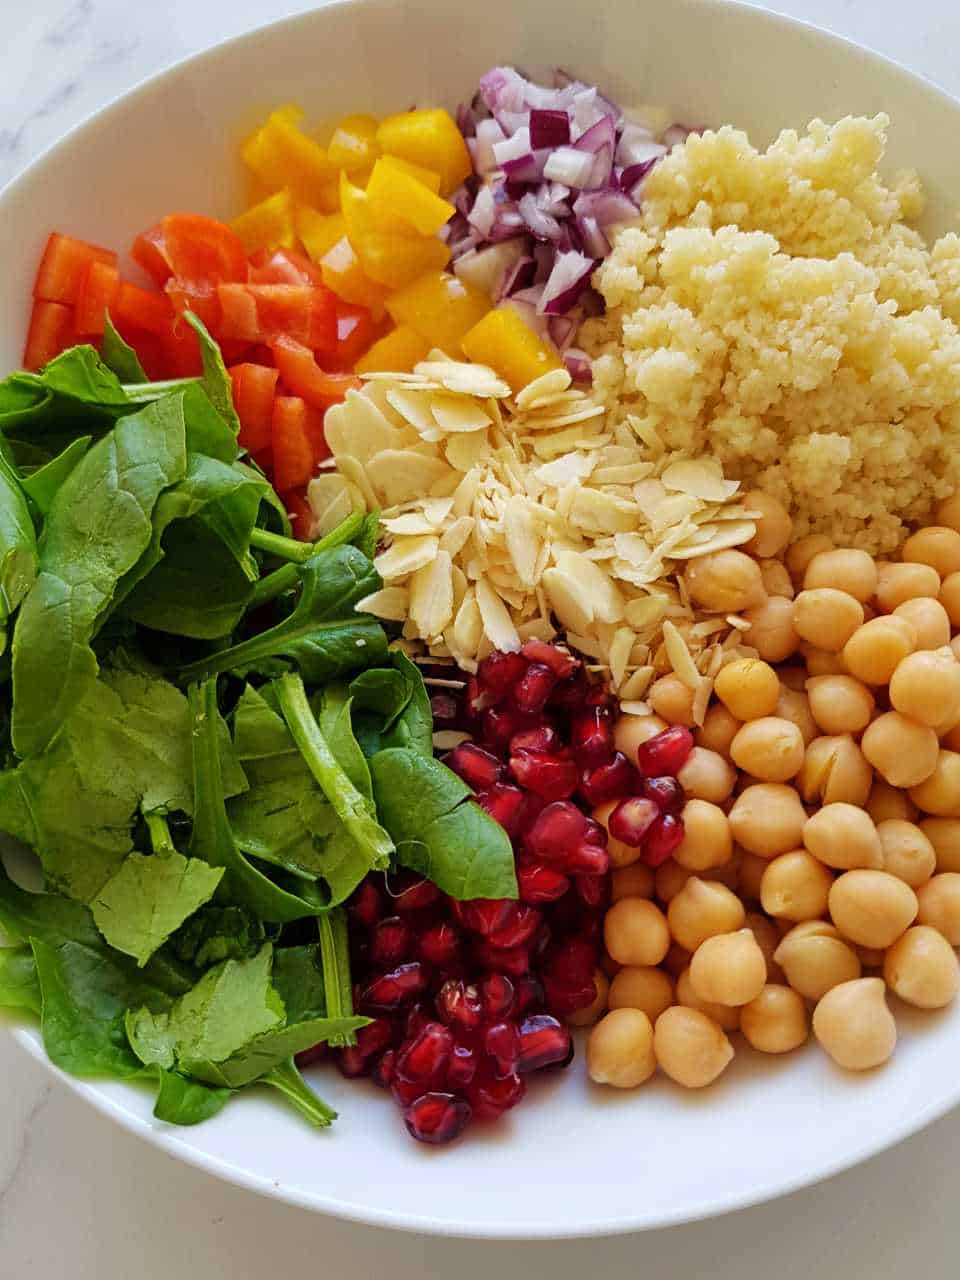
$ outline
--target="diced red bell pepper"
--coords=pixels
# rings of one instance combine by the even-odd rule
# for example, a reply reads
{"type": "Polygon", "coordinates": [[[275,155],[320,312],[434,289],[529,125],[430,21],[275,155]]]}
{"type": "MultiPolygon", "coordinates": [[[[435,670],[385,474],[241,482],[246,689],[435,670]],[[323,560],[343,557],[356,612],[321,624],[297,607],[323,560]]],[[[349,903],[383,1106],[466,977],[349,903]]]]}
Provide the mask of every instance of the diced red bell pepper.
{"type": "Polygon", "coordinates": [[[277,369],[246,362],[232,366],[230,370],[234,406],[241,424],[239,441],[252,455],[270,448],[272,437],[272,422],[275,393],[279,374],[277,369]]]}
{"type": "Polygon", "coordinates": [[[219,344],[222,356],[227,366],[246,361],[250,353],[250,344],[241,340],[226,340],[220,339],[219,344]]]}
{"type": "Polygon", "coordinates": [[[121,281],[113,306],[113,312],[120,322],[140,330],[161,336],[167,332],[172,318],[170,299],[164,295],[152,293],[130,282],[121,281]]]}
{"type": "Polygon", "coordinates": [[[367,308],[337,300],[337,344],[335,354],[336,369],[343,371],[352,371],[355,363],[373,342],[377,332],[377,328],[367,308]]]}
{"type": "Polygon", "coordinates": [[[78,291],[74,320],[75,334],[84,337],[98,338],[104,333],[106,312],[113,310],[120,287],[119,273],[115,266],[93,259],[87,268],[78,291]]]}
{"type": "Polygon", "coordinates": [[[54,231],[48,238],[38,270],[33,292],[34,298],[66,305],[74,305],[83,280],[91,262],[98,261],[116,268],[118,259],[115,252],[54,231]]]}
{"type": "Polygon", "coordinates": [[[280,336],[272,344],[275,362],[285,386],[315,408],[322,410],[342,400],[349,389],[359,389],[362,385],[359,379],[345,374],[329,374],[321,369],[309,348],[287,336],[280,336]]]}
{"type": "Polygon", "coordinates": [[[311,541],[313,537],[313,527],[314,515],[304,494],[298,490],[281,494],[281,498],[291,519],[293,533],[296,538],[305,542],[311,541]]]}
{"type": "Polygon", "coordinates": [[[73,335],[73,309],[60,303],[36,299],[33,305],[23,359],[24,367],[30,371],[38,371],[71,343],[73,335]]]}
{"type": "Polygon", "coordinates": [[[244,281],[247,277],[247,262],[245,248],[239,236],[227,225],[214,219],[194,214],[171,214],[162,219],[161,228],[166,256],[173,274],[193,284],[216,284],[227,281],[244,281]]]}
{"type": "Polygon", "coordinates": [[[327,289],[306,285],[280,284],[247,284],[226,283],[217,287],[222,316],[220,336],[270,344],[281,335],[290,336],[313,351],[333,352],[336,342],[335,298],[327,289]]]}
{"type": "Polygon", "coordinates": [[[165,376],[171,378],[200,376],[203,370],[199,341],[196,332],[178,315],[174,315],[168,323],[168,327],[161,340],[163,355],[165,376]]]}
{"type": "Polygon", "coordinates": [[[262,250],[251,255],[249,277],[250,283],[261,284],[287,284],[323,286],[322,271],[304,255],[295,250],[284,248],[278,248],[271,250],[262,250]]]}
{"type": "Polygon", "coordinates": [[[314,461],[313,448],[307,428],[307,405],[299,396],[275,396],[272,420],[273,461],[273,481],[276,489],[283,493],[305,487],[314,473],[314,461]]]}
{"type": "Polygon", "coordinates": [[[162,228],[159,223],[137,235],[131,249],[131,257],[160,288],[164,287],[172,272],[166,253],[162,228]]]}
{"type": "Polygon", "coordinates": [[[315,467],[331,456],[332,451],[327,444],[324,429],[325,410],[317,409],[307,403],[306,428],[313,452],[313,458],[315,467]]]}
{"type": "Polygon", "coordinates": [[[193,311],[200,319],[211,334],[221,336],[221,309],[216,285],[209,283],[198,283],[171,276],[165,286],[165,293],[175,312],[179,314],[187,310],[193,311]]]}

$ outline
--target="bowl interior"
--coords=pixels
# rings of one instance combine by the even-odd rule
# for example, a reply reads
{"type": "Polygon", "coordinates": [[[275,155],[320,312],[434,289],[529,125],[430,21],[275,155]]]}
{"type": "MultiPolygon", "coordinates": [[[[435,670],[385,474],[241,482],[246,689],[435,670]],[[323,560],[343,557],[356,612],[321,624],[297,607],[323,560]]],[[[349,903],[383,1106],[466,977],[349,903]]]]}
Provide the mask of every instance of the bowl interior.
{"type": "MultiPolygon", "coordinates": [[[[600,0],[587,8],[558,0],[486,0],[477,11],[452,10],[437,0],[361,0],[332,5],[233,41],[153,79],[78,129],[0,194],[0,242],[7,246],[8,283],[0,300],[0,356],[6,369],[19,362],[36,258],[48,230],[57,228],[119,248],[165,213],[179,208],[225,216],[239,210],[244,189],[236,145],[268,108],[293,99],[318,123],[354,109],[384,113],[417,103],[455,105],[488,66],[507,61],[538,75],[560,65],[597,84],[622,104],[659,103],[687,122],[734,123],[764,143],[782,127],[802,127],[810,118],[885,111],[892,117],[887,167],[917,166],[930,195],[925,230],[943,231],[958,197],[952,150],[939,144],[960,126],[960,104],[895,65],[814,29],[741,5],[705,0],[600,0]]],[[[262,1191],[357,1219],[417,1229],[477,1235],[552,1236],[635,1229],[704,1216],[780,1193],[862,1159],[927,1122],[960,1099],[955,1063],[960,1052],[960,1014],[911,1015],[899,1008],[902,1042],[889,1069],[857,1079],[842,1075],[813,1049],[782,1062],[743,1052],[722,1082],[703,1096],[681,1094],[661,1081],[626,1096],[592,1090],[576,1068],[534,1090],[538,1098],[497,1129],[439,1153],[418,1147],[405,1136],[392,1103],[372,1088],[347,1083],[332,1071],[317,1073],[316,1084],[341,1113],[332,1131],[318,1136],[265,1098],[236,1100],[217,1119],[191,1130],[175,1130],[152,1121],[148,1096],[124,1085],[70,1083],[103,1109],[174,1153],[262,1191]]],[[[19,1030],[21,1043],[42,1058],[36,1034],[19,1030]]]]}

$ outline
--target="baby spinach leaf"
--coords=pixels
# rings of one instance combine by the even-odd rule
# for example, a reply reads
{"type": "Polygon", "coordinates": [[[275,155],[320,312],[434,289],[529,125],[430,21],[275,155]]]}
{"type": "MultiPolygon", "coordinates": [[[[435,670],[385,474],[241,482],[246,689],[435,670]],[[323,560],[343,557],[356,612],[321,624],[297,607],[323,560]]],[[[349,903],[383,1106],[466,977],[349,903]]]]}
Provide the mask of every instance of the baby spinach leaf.
{"type": "Polygon", "coordinates": [[[159,1089],[153,1113],[155,1118],[168,1123],[186,1126],[197,1124],[218,1114],[232,1095],[232,1089],[213,1087],[158,1067],[159,1089]]]}
{"type": "Polygon", "coordinates": [[[94,346],[84,344],[69,348],[49,362],[40,373],[12,375],[22,385],[28,385],[80,403],[124,412],[128,410],[129,400],[117,375],[102,361],[94,346]]]}
{"type": "Polygon", "coordinates": [[[212,405],[236,436],[241,428],[233,403],[231,378],[226,369],[219,347],[196,314],[187,310],[182,318],[195,330],[199,341],[203,372],[201,384],[212,405]]]}
{"type": "Polygon", "coordinates": [[[327,1011],[323,973],[321,967],[320,952],[317,943],[302,946],[274,948],[272,978],[274,986],[285,1005],[287,1022],[292,1023],[326,1016],[327,1011]]]}
{"type": "Polygon", "coordinates": [[[182,923],[212,897],[224,873],[222,868],[213,868],[200,859],[188,859],[173,851],[151,855],[129,854],[114,876],[102,887],[91,905],[94,920],[107,942],[117,950],[133,956],[141,967],[182,923]]]}
{"type": "MultiPolygon", "coordinates": [[[[350,969],[349,942],[346,913],[341,907],[319,918],[320,952],[324,984],[326,1012],[331,1018],[348,1019],[353,1013],[353,996],[350,969]]],[[[331,1036],[331,1043],[340,1047],[355,1044],[353,1032],[345,1029],[331,1036]]]]}
{"type": "Polygon", "coordinates": [[[151,514],[161,492],[184,476],[186,462],[182,398],[173,396],[124,419],[85,455],[66,479],[54,499],[39,542],[40,574],[22,605],[15,632],[13,650],[13,743],[20,756],[35,756],[47,746],[96,678],[97,662],[90,645],[98,621],[108,609],[118,582],[143,554],[152,536],[151,514]]]}
{"type": "Polygon", "coordinates": [[[117,376],[121,383],[134,384],[143,384],[149,380],[133,347],[127,344],[116,329],[108,313],[105,318],[105,327],[101,345],[101,357],[104,364],[117,376]]]}
{"type": "Polygon", "coordinates": [[[267,931],[262,921],[248,909],[235,905],[222,906],[210,905],[202,908],[181,926],[171,940],[172,951],[181,961],[202,970],[227,959],[248,959],[258,952],[267,938],[267,931]]]}
{"type": "Polygon", "coordinates": [[[356,1031],[369,1023],[369,1018],[356,1016],[338,1018],[324,1017],[305,1020],[262,1035],[226,1060],[217,1061],[194,1058],[185,1061],[183,1068],[196,1078],[210,1083],[237,1088],[253,1083],[287,1060],[321,1042],[333,1043],[353,1036],[356,1031]]]}
{"type": "Polygon", "coordinates": [[[33,953],[29,945],[12,947],[0,947],[0,1008],[27,1010],[39,1015],[42,1007],[42,997],[33,953]]]}
{"type": "Polygon", "coordinates": [[[322,690],[318,700],[320,705],[317,719],[321,732],[335,759],[355,788],[372,804],[373,798],[372,787],[367,761],[354,735],[351,719],[351,700],[344,686],[331,685],[322,690]]]}
{"type": "Polygon", "coordinates": [[[518,892],[513,851],[506,833],[471,797],[472,793],[460,779],[438,761],[421,756],[413,751],[395,748],[381,751],[369,762],[379,816],[396,843],[398,859],[438,885],[445,892],[458,899],[487,898],[515,898],[518,892]]]}
{"type": "Polygon", "coordinates": [[[281,715],[270,705],[262,692],[247,684],[235,707],[233,716],[234,744],[238,758],[245,763],[277,756],[289,755],[299,759],[296,745],[281,715]]]}
{"type": "Polygon", "coordinates": [[[260,1083],[272,1086],[283,1094],[307,1121],[319,1127],[328,1127],[337,1117],[337,1113],[311,1090],[300,1073],[292,1057],[274,1067],[260,1079],[260,1083]]]}
{"type": "Polygon", "coordinates": [[[393,726],[408,704],[411,692],[409,684],[400,671],[393,667],[378,667],[366,670],[353,679],[349,687],[350,696],[357,711],[373,713],[380,722],[381,732],[385,732],[393,726]]]}
{"type": "Polygon", "coordinates": [[[306,819],[313,814],[305,803],[314,789],[312,778],[298,774],[292,777],[282,777],[254,786],[247,792],[229,803],[227,811],[234,838],[239,848],[246,854],[280,867],[296,876],[314,879],[323,873],[323,843],[316,842],[306,819]]]}
{"type": "MultiPolygon", "coordinates": [[[[190,381],[182,390],[186,431],[186,445],[189,452],[205,455],[230,465],[238,458],[239,450],[235,434],[214,407],[202,386],[197,381],[190,381]]],[[[262,472],[255,472],[258,478],[266,484],[266,478],[262,472]]]]}
{"type": "Polygon", "coordinates": [[[76,438],[53,459],[23,478],[21,484],[24,491],[33,502],[41,515],[47,515],[55,497],[63,483],[89,448],[93,438],[90,434],[76,438]]]}
{"type": "Polygon", "coordinates": [[[34,526],[19,479],[5,458],[0,458],[0,622],[5,621],[19,606],[34,584],[38,570],[38,548],[34,526]]]}
{"type": "Polygon", "coordinates": [[[352,543],[370,560],[374,559],[378,545],[380,517],[379,511],[373,511],[364,516],[361,524],[357,532],[351,539],[352,543]]]}

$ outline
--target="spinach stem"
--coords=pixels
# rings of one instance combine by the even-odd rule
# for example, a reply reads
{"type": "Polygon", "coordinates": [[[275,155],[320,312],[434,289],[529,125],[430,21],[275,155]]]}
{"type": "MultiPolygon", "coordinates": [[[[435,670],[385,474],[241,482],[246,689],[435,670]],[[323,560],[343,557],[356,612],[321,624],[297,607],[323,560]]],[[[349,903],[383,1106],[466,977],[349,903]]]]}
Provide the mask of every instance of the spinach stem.
{"type": "MultiPolygon", "coordinates": [[[[352,988],[350,974],[346,914],[342,908],[336,908],[318,918],[321,957],[328,1017],[334,1018],[349,1017],[353,1015],[352,988]]],[[[330,1037],[329,1043],[333,1047],[343,1047],[357,1043],[355,1033],[349,1032],[330,1037]]]]}
{"type": "Polygon", "coordinates": [[[272,1086],[285,1095],[288,1099],[306,1119],[319,1127],[328,1127],[337,1116],[337,1112],[311,1089],[304,1080],[292,1059],[287,1059],[260,1078],[258,1082],[272,1086]]]}
{"type": "Polygon", "coordinates": [[[131,403],[144,403],[152,401],[172,392],[184,389],[189,386],[202,383],[198,376],[154,382],[121,384],[123,391],[131,403]]]}
{"type": "Polygon", "coordinates": [[[172,840],[166,818],[158,813],[148,813],[144,815],[148,831],[152,849],[155,854],[175,852],[175,847],[172,840]]]}
{"type": "MultiPolygon", "coordinates": [[[[291,560],[263,578],[256,584],[248,605],[248,610],[257,608],[295,587],[299,579],[298,565],[304,561],[291,560]]],[[[308,559],[315,555],[349,543],[359,532],[363,523],[363,516],[359,513],[353,513],[317,542],[311,544],[295,543],[297,547],[307,552],[303,559],[308,559]]],[[[266,533],[269,538],[276,538],[280,536],[255,528],[254,535],[266,533]]],[[[251,545],[258,546],[258,540],[252,535],[251,545]]],[[[282,539],[286,543],[294,540],[282,539]]],[[[261,546],[262,551],[268,549],[261,546]]]]}
{"type": "Polygon", "coordinates": [[[283,536],[255,526],[251,533],[250,543],[251,547],[285,560],[298,564],[303,563],[315,554],[314,545],[283,536]]]}

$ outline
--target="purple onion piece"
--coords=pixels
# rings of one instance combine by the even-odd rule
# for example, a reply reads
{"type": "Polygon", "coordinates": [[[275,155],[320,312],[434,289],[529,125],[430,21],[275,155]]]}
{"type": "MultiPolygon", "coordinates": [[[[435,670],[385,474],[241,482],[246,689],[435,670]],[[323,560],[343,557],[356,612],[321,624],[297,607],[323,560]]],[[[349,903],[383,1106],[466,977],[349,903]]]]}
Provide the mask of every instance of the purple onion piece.
{"type": "Polygon", "coordinates": [[[589,287],[591,278],[596,265],[595,261],[576,251],[558,253],[550,276],[543,290],[538,309],[544,315],[563,315],[573,307],[583,292],[589,287]]]}
{"type": "Polygon", "coordinates": [[[533,109],[530,113],[530,130],[531,144],[534,150],[564,146],[570,142],[570,119],[568,113],[562,110],[533,109]]]}
{"type": "Polygon", "coordinates": [[[586,353],[580,349],[570,347],[563,354],[564,363],[573,380],[580,383],[588,384],[592,383],[592,368],[590,360],[586,353]]]}

